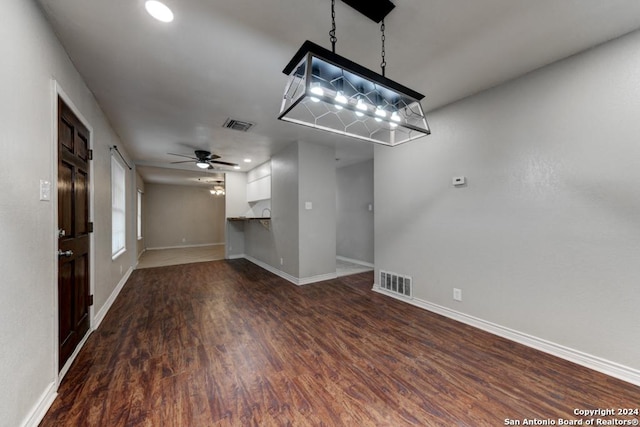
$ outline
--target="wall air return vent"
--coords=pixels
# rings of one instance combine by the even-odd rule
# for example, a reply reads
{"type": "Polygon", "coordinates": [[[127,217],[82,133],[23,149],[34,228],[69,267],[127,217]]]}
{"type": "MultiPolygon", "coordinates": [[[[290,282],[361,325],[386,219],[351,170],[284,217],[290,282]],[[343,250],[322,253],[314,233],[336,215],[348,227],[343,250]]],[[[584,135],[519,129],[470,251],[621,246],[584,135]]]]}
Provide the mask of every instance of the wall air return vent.
{"type": "Polygon", "coordinates": [[[237,120],[229,118],[224,122],[223,127],[243,132],[247,132],[250,128],[254,126],[254,124],[246,121],[237,120]]]}
{"type": "Polygon", "coordinates": [[[384,290],[405,297],[412,297],[412,279],[410,276],[400,275],[393,273],[380,270],[380,282],[379,287],[384,290]]]}

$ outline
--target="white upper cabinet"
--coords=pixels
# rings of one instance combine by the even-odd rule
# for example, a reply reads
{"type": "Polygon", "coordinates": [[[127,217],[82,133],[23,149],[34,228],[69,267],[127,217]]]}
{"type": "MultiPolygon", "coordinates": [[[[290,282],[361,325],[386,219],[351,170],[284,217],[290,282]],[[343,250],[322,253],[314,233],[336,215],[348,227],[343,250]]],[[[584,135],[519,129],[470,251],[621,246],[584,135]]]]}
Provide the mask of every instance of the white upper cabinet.
{"type": "Polygon", "coordinates": [[[264,177],[248,183],[247,186],[247,202],[253,202],[261,200],[266,200],[271,198],[271,176],[269,175],[264,177]]]}
{"type": "Polygon", "coordinates": [[[262,200],[267,200],[271,198],[271,166],[270,161],[259,166],[248,172],[247,176],[248,180],[247,187],[247,202],[254,202],[262,200]]]}

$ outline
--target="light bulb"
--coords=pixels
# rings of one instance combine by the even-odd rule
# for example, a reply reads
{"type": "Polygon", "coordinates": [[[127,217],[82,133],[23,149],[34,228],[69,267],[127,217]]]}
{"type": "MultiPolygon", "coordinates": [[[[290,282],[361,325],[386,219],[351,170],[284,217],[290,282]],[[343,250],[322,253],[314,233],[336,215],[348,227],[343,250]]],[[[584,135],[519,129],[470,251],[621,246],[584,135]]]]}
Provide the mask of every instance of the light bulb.
{"type": "MultiPolygon", "coordinates": [[[[359,98],[356,104],[356,108],[359,110],[363,111],[367,111],[367,106],[362,99],[363,98],[359,98]]],[[[356,116],[361,117],[365,114],[361,112],[359,112],[361,111],[356,111],[356,116]]]]}
{"type": "Polygon", "coordinates": [[[396,122],[400,122],[401,120],[401,118],[395,110],[391,115],[390,119],[396,122]]]}
{"type": "Polygon", "coordinates": [[[173,12],[164,4],[158,1],[154,0],[148,0],[145,4],[145,8],[150,15],[159,21],[167,23],[173,21],[174,17],[173,12]]]}
{"type": "MultiPolygon", "coordinates": [[[[314,83],[309,91],[313,94],[319,96],[323,96],[324,94],[323,88],[321,87],[319,83],[314,83]]],[[[315,96],[311,96],[310,99],[314,102],[319,102],[320,100],[319,98],[315,96]]]]}
{"type": "Polygon", "coordinates": [[[386,111],[379,106],[376,109],[375,114],[380,117],[382,118],[386,117],[386,111]]]}
{"type": "Polygon", "coordinates": [[[196,164],[197,166],[198,167],[202,169],[206,169],[210,167],[209,163],[205,162],[198,161],[196,164]]]}
{"type": "MultiPolygon", "coordinates": [[[[335,99],[336,103],[345,104],[347,103],[347,99],[343,94],[341,91],[338,91],[334,99],[335,99]]],[[[342,105],[335,104],[335,108],[338,110],[342,110],[343,109],[342,105]]]]}

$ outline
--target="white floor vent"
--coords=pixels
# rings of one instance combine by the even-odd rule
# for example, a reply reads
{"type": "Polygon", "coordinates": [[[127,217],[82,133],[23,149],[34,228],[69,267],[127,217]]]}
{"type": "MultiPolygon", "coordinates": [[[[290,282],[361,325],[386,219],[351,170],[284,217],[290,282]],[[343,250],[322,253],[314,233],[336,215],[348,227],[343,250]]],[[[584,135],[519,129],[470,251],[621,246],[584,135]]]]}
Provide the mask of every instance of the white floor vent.
{"type": "Polygon", "coordinates": [[[412,278],[409,276],[397,275],[399,274],[384,271],[380,271],[380,287],[385,290],[400,295],[407,297],[412,297],[412,278]]]}

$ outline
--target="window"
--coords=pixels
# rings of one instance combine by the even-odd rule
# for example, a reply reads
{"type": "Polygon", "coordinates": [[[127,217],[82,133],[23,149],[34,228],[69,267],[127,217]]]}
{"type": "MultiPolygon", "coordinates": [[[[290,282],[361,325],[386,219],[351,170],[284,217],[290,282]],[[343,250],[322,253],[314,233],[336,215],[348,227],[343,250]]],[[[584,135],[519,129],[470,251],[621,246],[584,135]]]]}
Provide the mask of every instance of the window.
{"type": "Polygon", "coordinates": [[[138,240],[142,239],[143,238],[142,231],[142,195],[143,195],[142,191],[138,189],[137,196],[137,236],[138,240]]]}
{"type": "Polygon", "coordinates": [[[111,184],[112,206],[112,258],[114,259],[126,251],[125,243],[126,239],[126,214],[125,210],[126,204],[125,177],[125,169],[113,155],[111,158],[111,184]]]}

